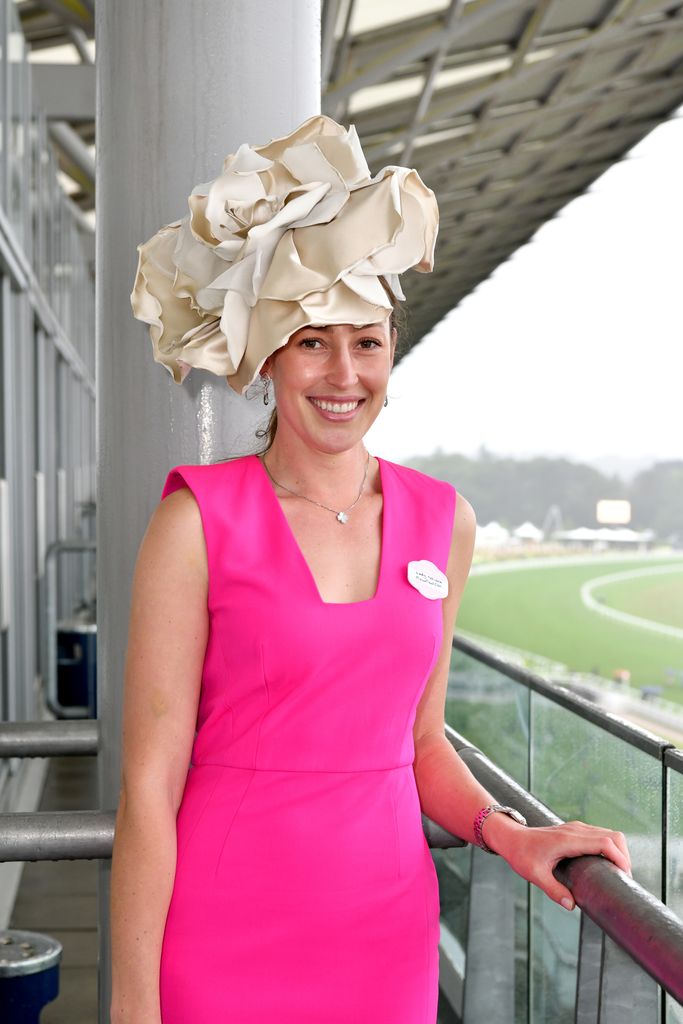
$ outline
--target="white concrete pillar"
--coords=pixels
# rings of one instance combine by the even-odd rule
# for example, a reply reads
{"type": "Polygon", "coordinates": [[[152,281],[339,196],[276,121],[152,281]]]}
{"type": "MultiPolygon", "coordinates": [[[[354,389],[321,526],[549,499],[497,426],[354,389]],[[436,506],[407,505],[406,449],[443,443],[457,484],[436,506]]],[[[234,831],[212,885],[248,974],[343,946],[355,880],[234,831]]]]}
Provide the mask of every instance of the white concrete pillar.
{"type": "MultiPolygon", "coordinates": [[[[101,808],[114,810],[119,794],[121,710],[131,580],[138,546],[171,464],[209,461],[255,448],[254,431],[267,412],[259,398],[251,402],[233,393],[226,381],[195,369],[180,387],[163,366],[154,362],[146,326],[133,319],[129,299],[137,263],[136,245],[187,212],[187,198],[193,186],[220,174],[223,158],[241,143],[261,144],[286,133],[320,110],[320,0],[103,0],[96,5],[97,132],[97,362],[98,713],[102,736],[99,764],[101,808]]],[[[99,1022],[108,1022],[110,997],[109,904],[110,861],[102,861],[100,876],[100,969],[99,1022]]]]}

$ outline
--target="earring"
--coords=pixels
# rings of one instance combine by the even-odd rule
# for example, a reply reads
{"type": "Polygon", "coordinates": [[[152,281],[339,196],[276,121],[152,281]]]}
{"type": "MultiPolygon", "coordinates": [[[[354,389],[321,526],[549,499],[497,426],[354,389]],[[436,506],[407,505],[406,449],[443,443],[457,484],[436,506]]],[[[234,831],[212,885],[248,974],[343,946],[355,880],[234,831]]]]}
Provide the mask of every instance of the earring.
{"type": "Polygon", "coordinates": [[[270,383],[271,379],[268,374],[263,374],[264,383],[263,404],[267,406],[269,402],[270,383]]]}
{"type": "Polygon", "coordinates": [[[388,398],[385,394],[385,399],[383,404],[385,408],[388,404],[388,398]]]}

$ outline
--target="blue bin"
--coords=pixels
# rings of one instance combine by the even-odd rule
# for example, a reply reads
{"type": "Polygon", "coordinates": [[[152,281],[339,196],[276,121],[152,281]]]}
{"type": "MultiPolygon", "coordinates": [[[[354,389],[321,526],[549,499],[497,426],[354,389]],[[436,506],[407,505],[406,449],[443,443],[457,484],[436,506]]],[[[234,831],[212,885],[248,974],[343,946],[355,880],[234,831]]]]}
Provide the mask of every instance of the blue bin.
{"type": "Polygon", "coordinates": [[[59,990],[59,964],[62,953],[62,944],[50,936],[35,932],[20,930],[2,930],[0,934],[0,1021],[15,1024],[39,1024],[40,1014],[45,1005],[57,997],[59,990]]]}
{"type": "Polygon", "coordinates": [[[59,623],[57,633],[57,707],[52,709],[58,713],[63,709],[79,709],[84,717],[97,718],[97,624],[73,620],[59,623]]]}

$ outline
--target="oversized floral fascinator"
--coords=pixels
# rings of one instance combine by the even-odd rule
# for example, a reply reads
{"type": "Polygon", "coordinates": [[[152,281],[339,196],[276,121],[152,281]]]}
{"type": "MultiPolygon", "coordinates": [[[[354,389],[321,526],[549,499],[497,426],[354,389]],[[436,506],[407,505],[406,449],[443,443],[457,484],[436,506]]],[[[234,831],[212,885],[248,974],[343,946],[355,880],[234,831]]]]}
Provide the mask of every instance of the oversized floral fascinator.
{"type": "Polygon", "coordinates": [[[325,115],[312,116],[290,134],[261,146],[244,145],[225,158],[221,175],[194,188],[188,199],[189,214],[161,228],[152,238],[138,246],[139,259],[131,300],[134,316],[149,325],[154,356],[180,384],[194,366],[224,377],[235,391],[243,394],[256,378],[266,358],[286,343],[293,332],[309,324],[351,323],[358,326],[385,320],[392,308],[392,299],[404,300],[398,275],[411,268],[421,272],[431,272],[438,226],[437,199],[414,169],[390,164],[371,177],[355,128],[346,129],[325,115]]]}

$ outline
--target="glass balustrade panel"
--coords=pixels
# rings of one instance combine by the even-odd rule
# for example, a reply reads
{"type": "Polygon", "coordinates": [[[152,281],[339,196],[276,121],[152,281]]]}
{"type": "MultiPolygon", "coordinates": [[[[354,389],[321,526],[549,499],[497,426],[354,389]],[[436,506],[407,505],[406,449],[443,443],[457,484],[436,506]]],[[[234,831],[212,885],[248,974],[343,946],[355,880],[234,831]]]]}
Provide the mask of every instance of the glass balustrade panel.
{"type": "MultiPolygon", "coordinates": [[[[634,879],[660,900],[662,893],[662,766],[657,758],[541,695],[531,691],[531,726],[530,791],[565,821],[577,820],[623,832],[630,846],[634,879]]],[[[580,917],[580,911],[567,912],[536,887],[532,887],[530,927],[531,995],[531,1024],[574,1024],[575,997],[580,917]]]]}
{"type": "Polygon", "coordinates": [[[452,652],[446,703],[446,722],[481,750],[503,770],[513,777],[523,788],[528,789],[529,688],[455,648],[452,652]]]}

